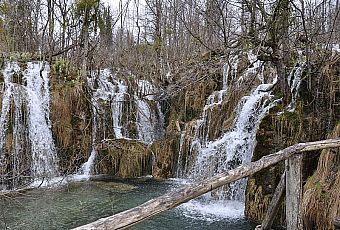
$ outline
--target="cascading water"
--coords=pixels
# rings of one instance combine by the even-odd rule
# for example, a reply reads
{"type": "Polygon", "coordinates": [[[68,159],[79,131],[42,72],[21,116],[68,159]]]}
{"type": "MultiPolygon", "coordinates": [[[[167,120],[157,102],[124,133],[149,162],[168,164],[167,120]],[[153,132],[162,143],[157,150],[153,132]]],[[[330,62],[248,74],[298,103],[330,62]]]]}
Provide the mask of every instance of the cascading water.
{"type": "MultiPolygon", "coordinates": [[[[100,73],[92,73],[90,78],[88,78],[88,83],[89,87],[93,90],[93,94],[91,99],[93,116],[92,119],[92,150],[90,155],[87,161],[83,165],[80,173],[86,177],[85,179],[90,177],[91,173],[97,152],[96,151],[96,146],[98,139],[98,132],[103,126],[99,120],[99,116],[104,113],[104,109],[101,102],[113,101],[116,96],[117,88],[112,82],[113,79],[111,73],[108,69],[104,69],[98,72],[100,73]]],[[[115,134],[117,138],[122,138],[122,134],[121,129],[118,125],[119,120],[121,117],[121,110],[115,111],[113,113],[113,119],[112,123],[115,124],[114,129],[115,134]]],[[[112,104],[118,104],[115,100],[112,104]]],[[[115,105],[112,107],[116,109],[115,105]]],[[[117,107],[118,109],[121,107],[117,107]]]]}
{"type": "Polygon", "coordinates": [[[153,94],[155,90],[153,85],[149,82],[145,80],[139,80],[138,83],[138,90],[135,95],[135,99],[137,110],[137,124],[138,138],[144,142],[150,143],[158,137],[162,135],[162,131],[157,124],[161,123],[160,125],[161,127],[164,120],[160,107],[158,103],[156,104],[159,117],[159,121],[150,108],[150,102],[155,100],[153,94]]]}
{"type": "Polygon", "coordinates": [[[294,67],[290,73],[288,77],[288,84],[291,90],[291,92],[292,98],[290,103],[287,108],[288,111],[290,112],[294,112],[296,106],[296,102],[298,95],[301,82],[301,76],[303,71],[306,64],[306,58],[303,54],[303,51],[299,50],[298,53],[298,58],[297,62],[294,67]]]}
{"type": "MultiPolygon", "coordinates": [[[[256,60],[256,56],[249,52],[248,57],[251,67],[247,68],[242,75],[236,78],[237,72],[237,66],[239,61],[237,56],[230,59],[230,63],[224,66],[223,83],[223,89],[212,93],[208,98],[200,119],[195,122],[193,136],[189,144],[189,149],[184,163],[179,161],[178,176],[182,178],[186,178],[190,180],[199,180],[210,177],[220,172],[224,172],[239,165],[250,162],[256,143],[256,132],[261,121],[272,107],[274,107],[280,100],[274,100],[271,90],[276,83],[277,79],[273,74],[269,78],[274,82],[267,84],[264,83],[263,66],[261,62],[256,60]],[[261,83],[252,90],[248,96],[242,97],[236,109],[234,123],[233,127],[222,135],[219,139],[209,142],[208,138],[210,119],[207,112],[212,109],[219,109],[231,90],[237,90],[243,83],[255,75],[261,83]],[[195,163],[187,163],[190,161],[195,163]]],[[[243,208],[242,203],[227,201],[231,200],[243,202],[246,180],[241,180],[204,196],[198,201],[196,200],[184,205],[186,212],[188,209],[197,212],[215,215],[216,213],[207,212],[207,210],[218,210],[223,206],[227,206],[229,210],[222,211],[231,218],[235,212],[242,216],[243,208]]],[[[184,154],[182,145],[185,141],[186,129],[182,133],[180,154],[184,154]]],[[[222,215],[219,211],[216,215],[222,215]]],[[[183,159],[180,155],[179,160],[183,159]]]]}
{"type": "Polygon", "coordinates": [[[155,103],[153,95],[155,88],[150,82],[143,80],[137,81],[137,89],[132,97],[129,93],[128,86],[124,85],[123,82],[116,78],[107,68],[98,72],[93,72],[88,80],[89,87],[92,89],[93,93],[91,101],[93,112],[93,119],[92,123],[93,128],[92,135],[92,151],[88,160],[82,167],[80,174],[90,176],[96,156],[96,145],[99,141],[103,141],[113,132],[115,139],[126,139],[135,138],[148,144],[158,138],[162,135],[163,117],[159,104],[155,103]],[[136,117],[136,126],[137,136],[130,136],[123,119],[125,102],[127,98],[133,98],[133,102],[137,111],[132,111],[136,117]],[[109,109],[111,113],[112,121],[112,130],[107,130],[105,122],[107,120],[106,115],[106,110],[105,105],[110,104],[109,109]],[[155,105],[155,108],[151,108],[150,105],[155,105]]]}
{"type": "Polygon", "coordinates": [[[49,85],[48,80],[49,65],[46,63],[40,62],[38,63],[28,63],[27,68],[24,72],[24,79],[27,83],[26,92],[27,90],[28,112],[28,120],[29,136],[31,143],[31,148],[33,161],[31,170],[32,170],[34,178],[43,178],[57,175],[58,171],[57,166],[57,158],[51,130],[51,125],[49,117],[50,112],[49,109],[49,85]]]}
{"type": "Polygon", "coordinates": [[[50,101],[48,71],[49,73],[49,65],[44,62],[29,62],[25,71],[21,72],[19,66],[14,62],[9,62],[3,72],[5,88],[2,100],[0,135],[0,161],[2,181],[1,182],[1,189],[12,189],[24,184],[34,181],[47,181],[58,174],[58,170],[57,157],[51,131],[51,123],[49,117],[49,105],[50,101]],[[12,139],[12,147],[3,146],[12,139]],[[11,123],[12,130],[8,130],[8,123],[11,123]],[[10,115],[11,104],[14,112],[10,115]]]}
{"type": "MultiPolygon", "coordinates": [[[[228,82],[236,78],[237,72],[238,58],[237,54],[230,59],[230,63],[225,64],[223,68],[223,86],[222,90],[218,91],[214,91],[207,99],[201,115],[200,119],[196,120],[193,128],[194,130],[193,132],[194,134],[190,144],[190,153],[198,151],[208,142],[208,134],[209,132],[211,119],[209,117],[209,112],[215,108],[217,108],[221,105],[227,94],[228,90],[228,82]]],[[[188,178],[190,168],[189,170],[188,166],[191,159],[186,159],[184,165],[181,161],[183,152],[184,137],[188,131],[188,127],[187,125],[181,135],[180,148],[179,153],[177,173],[176,177],[183,178],[188,178]]]]}
{"type": "Polygon", "coordinates": [[[121,82],[117,81],[117,85],[118,89],[116,94],[115,95],[111,104],[112,117],[113,121],[113,127],[115,135],[117,139],[123,138],[122,118],[123,114],[124,98],[127,93],[127,86],[123,85],[121,82]]]}
{"type": "MultiPolygon", "coordinates": [[[[194,121],[194,127],[187,125],[182,133],[180,143],[180,153],[177,172],[178,178],[185,178],[190,180],[199,180],[210,177],[218,173],[227,171],[240,165],[250,162],[256,145],[256,133],[261,122],[271,108],[279,103],[281,99],[275,100],[271,90],[277,82],[277,78],[274,71],[269,71],[270,76],[264,77],[265,68],[261,62],[257,60],[255,55],[249,52],[248,59],[251,64],[242,75],[236,78],[238,61],[237,55],[229,60],[230,63],[224,66],[223,85],[223,89],[212,93],[207,99],[206,104],[199,120],[194,121]],[[235,114],[234,125],[218,139],[210,142],[208,138],[210,119],[208,115],[211,109],[219,109],[231,89],[236,90],[245,82],[250,78],[256,76],[260,82],[251,92],[248,96],[242,97],[236,109],[235,114]],[[265,79],[272,79],[272,83],[265,84],[265,79]],[[183,148],[184,144],[188,145],[189,149],[183,148]],[[186,154],[186,157],[181,157],[182,154],[186,154]],[[189,139],[185,136],[192,135],[189,139]],[[235,82],[231,85],[229,82],[235,82]],[[184,159],[185,162],[180,162],[184,159]]],[[[244,193],[247,179],[243,179],[203,196],[198,200],[191,201],[183,205],[183,212],[190,216],[192,212],[200,214],[204,216],[226,217],[233,217],[243,215],[244,201],[244,193]]],[[[298,60],[288,77],[288,83],[291,89],[292,101],[286,109],[288,111],[294,111],[301,81],[301,77],[306,61],[301,51],[298,51],[298,60]]]]}
{"type": "MultiPolygon", "coordinates": [[[[276,105],[278,101],[272,101],[273,96],[268,92],[263,92],[270,89],[274,84],[261,84],[248,96],[242,98],[241,102],[238,107],[236,114],[236,118],[234,127],[231,131],[226,133],[218,140],[210,142],[200,150],[193,168],[189,173],[188,178],[206,178],[218,173],[232,169],[239,165],[250,162],[256,143],[256,132],[263,117],[268,113],[269,109],[276,105]]],[[[245,180],[239,180],[239,181],[230,185],[230,188],[227,193],[222,192],[218,198],[223,199],[224,198],[243,201],[245,185],[245,180]]]]}

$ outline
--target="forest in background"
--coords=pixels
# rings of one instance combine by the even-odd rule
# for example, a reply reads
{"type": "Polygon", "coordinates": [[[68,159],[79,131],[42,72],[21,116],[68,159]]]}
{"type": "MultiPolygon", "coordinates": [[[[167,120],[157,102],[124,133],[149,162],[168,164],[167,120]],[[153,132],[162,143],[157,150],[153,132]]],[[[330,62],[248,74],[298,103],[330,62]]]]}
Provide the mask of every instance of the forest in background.
{"type": "Polygon", "coordinates": [[[87,71],[108,68],[139,78],[148,79],[161,86],[172,82],[172,76],[181,69],[193,63],[208,59],[215,55],[226,56],[238,50],[250,48],[256,51],[259,60],[272,62],[278,68],[279,84],[284,93],[288,90],[285,80],[287,69],[294,60],[294,51],[297,47],[305,50],[308,64],[313,62],[313,54],[316,61],[329,58],[329,52],[340,40],[339,0],[275,0],[271,1],[249,0],[226,1],[222,0],[116,0],[117,9],[113,9],[107,4],[99,0],[0,0],[0,52],[4,58],[38,58],[54,62],[53,70],[54,74],[76,80],[85,77],[87,71]]]}

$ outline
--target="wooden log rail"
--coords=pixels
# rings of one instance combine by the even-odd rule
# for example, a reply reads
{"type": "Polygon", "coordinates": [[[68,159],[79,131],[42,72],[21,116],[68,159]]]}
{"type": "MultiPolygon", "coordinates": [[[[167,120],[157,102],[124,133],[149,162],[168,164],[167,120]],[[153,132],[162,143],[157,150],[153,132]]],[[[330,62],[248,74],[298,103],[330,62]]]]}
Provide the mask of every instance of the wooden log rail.
{"type": "Polygon", "coordinates": [[[173,208],[194,198],[211,191],[217,188],[253,174],[263,169],[289,158],[295,154],[305,152],[322,149],[340,147],[340,138],[320,141],[296,144],[273,154],[262,157],[260,160],[246,164],[240,166],[227,172],[216,175],[211,178],[204,180],[200,182],[184,186],[159,197],[150,200],[136,207],[108,217],[102,218],[92,223],[75,228],[74,230],[107,229],[105,230],[118,229],[126,229],[153,217],[165,211],[173,208]]]}

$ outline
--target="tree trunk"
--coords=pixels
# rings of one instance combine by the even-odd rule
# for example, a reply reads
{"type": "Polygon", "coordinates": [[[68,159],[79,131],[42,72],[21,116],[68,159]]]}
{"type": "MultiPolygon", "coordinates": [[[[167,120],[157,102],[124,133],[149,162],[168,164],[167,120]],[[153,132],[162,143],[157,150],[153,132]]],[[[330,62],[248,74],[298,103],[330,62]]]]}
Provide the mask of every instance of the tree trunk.
{"type": "Polygon", "coordinates": [[[302,230],[302,223],[301,214],[302,210],[301,206],[302,192],[302,155],[296,155],[286,160],[286,216],[287,230],[302,230]]]}

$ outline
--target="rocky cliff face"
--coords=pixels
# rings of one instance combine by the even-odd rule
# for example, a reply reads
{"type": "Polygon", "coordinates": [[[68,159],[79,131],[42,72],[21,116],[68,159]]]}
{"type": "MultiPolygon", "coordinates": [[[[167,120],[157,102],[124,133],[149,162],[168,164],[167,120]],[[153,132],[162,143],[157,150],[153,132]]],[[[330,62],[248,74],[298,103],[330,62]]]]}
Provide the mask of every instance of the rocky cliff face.
{"type": "Polygon", "coordinates": [[[148,149],[147,145],[141,142],[134,140],[129,140],[122,139],[118,140],[111,140],[104,143],[98,144],[96,148],[98,153],[95,162],[95,171],[102,174],[110,175],[115,176],[119,178],[135,178],[143,176],[152,174],[153,156],[152,152],[148,149]]]}

